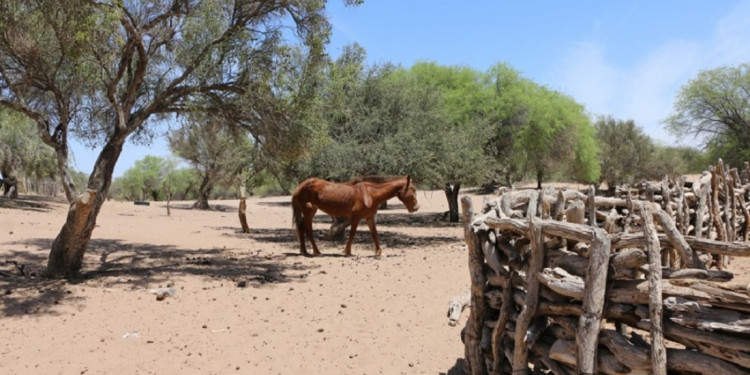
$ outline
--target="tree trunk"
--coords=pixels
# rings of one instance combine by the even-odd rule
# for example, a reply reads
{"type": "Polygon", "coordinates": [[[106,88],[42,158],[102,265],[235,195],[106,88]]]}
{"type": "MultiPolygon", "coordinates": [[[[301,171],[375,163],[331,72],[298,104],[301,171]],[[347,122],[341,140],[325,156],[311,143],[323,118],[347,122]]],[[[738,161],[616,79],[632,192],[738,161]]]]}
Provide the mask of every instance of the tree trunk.
{"type": "Polygon", "coordinates": [[[73,204],[76,200],[76,188],[68,166],[68,149],[66,145],[65,147],[55,147],[55,150],[57,158],[57,165],[61,180],[61,184],[68,203],[73,204]]]}
{"type": "Polygon", "coordinates": [[[111,141],[105,145],[99,156],[89,179],[87,191],[77,197],[70,206],[66,221],[57,237],[54,239],[48,260],[46,275],[52,278],[70,278],[78,276],[81,268],[84,254],[96,224],[96,219],[110,188],[115,165],[121,152],[124,141],[124,136],[121,141],[111,141]]]}
{"type": "Polygon", "coordinates": [[[213,187],[213,183],[207,173],[203,179],[200,186],[199,191],[199,195],[197,200],[193,206],[194,209],[206,210],[210,210],[211,208],[208,202],[213,187]]]}
{"type": "Polygon", "coordinates": [[[537,172],[537,189],[540,190],[542,189],[543,173],[543,172],[540,168],[537,172]]]}
{"type": "Polygon", "coordinates": [[[342,240],[344,237],[344,231],[351,225],[351,220],[347,218],[341,217],[332,217],[333,220],[327,236],[326,237],[327,240],[342,240]]]}
{"type": "Polygon", "coordinates": [[[243,233],[250,233],[250,229],[247,222],[246,213],[247,209],[246,200],[246,186],[244,178],[240,184],[240,201],[238,210],[238,214],[243,233]]]}
{"type": "Polygon", "coordinates": [[[170,187],[169,186],[165,186],[164,191],[165,189],[166,204],[167,216],[170,216],[171,218],[171,210],[170,206],[172,195],[172,191],[170,187]]]}
{"type": "Polygon", "coordinates": [[[17,178],[13,175],[6,175],[4,174],[2,179],[3,191],[3,196],[7,197],[11,199],[15,199],[18,197],[17,178]]]}
{"type": "Polygon", "coordinates": [[[449,209],[448,213],[448,217],[450,222],[459,222],[458,198],[460,187],[460,183],[446,183],[444,190],[448,203],[449,209]]]}

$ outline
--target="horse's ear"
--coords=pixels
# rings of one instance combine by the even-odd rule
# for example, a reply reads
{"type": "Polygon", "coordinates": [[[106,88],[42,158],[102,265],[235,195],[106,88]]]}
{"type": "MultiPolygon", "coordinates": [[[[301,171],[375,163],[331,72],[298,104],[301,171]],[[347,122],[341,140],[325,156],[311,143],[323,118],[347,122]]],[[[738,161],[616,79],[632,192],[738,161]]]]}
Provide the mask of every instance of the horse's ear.
{"type": "Polygon", "coordinates": [[[407,174],[407,178],[405,188],[405,190],[408,190],[408,188],[411,182],[410,175],[407,174]]]}

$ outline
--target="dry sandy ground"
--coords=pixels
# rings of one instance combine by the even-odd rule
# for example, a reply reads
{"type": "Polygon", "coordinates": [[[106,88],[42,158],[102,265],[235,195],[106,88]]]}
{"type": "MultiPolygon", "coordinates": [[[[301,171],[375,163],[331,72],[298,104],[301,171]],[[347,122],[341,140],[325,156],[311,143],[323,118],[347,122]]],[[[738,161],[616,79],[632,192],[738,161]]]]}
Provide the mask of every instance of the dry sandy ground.
{"type": "MultiPolygon", "coordinates": [[[[84,279],[77,282],[51,281],[32,277],[0,276],[0,374],[290,374],[304,372],[314,374],[460,374],[463,364],[463,346],[458,335],[468,312],[457,327],[449,326],[446,316],[449,298],[461,292],[470,282],[461,225],[439,221],[440,214],[448,208],[442,192],[419,192],[421,211],[410,215],[396,198],[378,216],[378,229],[384,256],[377,260],[366,224],[359,227],[351,258],[342,257],[344,242],[317,241],[324,256],[316,258],[299,256],[297,240],[292,231],[289,197],[250,198],[249,207],[250,234],[239,233],[238,201],[211,202],[225,211],[204,212],[189,209],[191,202],[175,202],[169,217],[162,201],[146,206],[110,201],[102,209],[84,261],[84,279]],[[173,287],[175,294],[160,301],[148,289],[173,287]]],[[[63,225],[68,208],[64,204],[26,197],[26,201],[0,203],[0,271],[6,275],[19,273],[10,260],[23,265],[26,276],[44,268],[51,243],[63,225]]],[[[330,217],[318,213],[314,229],[322,237],[329,227],[330,217]]],[[[482,200],[474,195],[476,206],[482,200]]]]}
{"type": "MultiPolygon", "coordinates": [[[[175,202],[170,217],[161,201],[147,206],[111,201],[104,204],[85,259],[85,278],[77,282],[53,281],[30,277],[0,275],[0,374],[295,374],[462,374],[463,346],[458,335],[467,315],[466,311],[457,327],[449,327],[446,313],[449,299],[470,284],[461,225],[444,223],[438,219],[447,206],[442,192],[419,192],[421,211],[410,215],[396,199],[390,201],[390,208],[379,212],[378,225],[384,257],[375,259],[369,232],[364,224],[358,231],[352,257],[341,257],[345,243],[318,240],[324,257],[301,257],[292,230],[289,197],[253,198],[249,200],[250,234],[240,233],[236,201],[211,202],[225,211],[203,212],[189,209],[191,202],[175,202]],[[175,294],[160,301],[148,289],[173,287],[175,294]]],[[[68,210],[65,205],[36,198],[17,202],[0,201],[0,272],[6,275],[19,273],[11,261],[24,265],[26,276],[43,269],[52,241],[61,228],[68,210]]],[[[748,260],[743,258],[732,263],[738,280],[748,281],[748,260]]],[[[331,219],[319,213],[314,228],[319,237],[326,233],[331,219]]],[[[478,209],[483,197],[472,195],[478,209]]]]}

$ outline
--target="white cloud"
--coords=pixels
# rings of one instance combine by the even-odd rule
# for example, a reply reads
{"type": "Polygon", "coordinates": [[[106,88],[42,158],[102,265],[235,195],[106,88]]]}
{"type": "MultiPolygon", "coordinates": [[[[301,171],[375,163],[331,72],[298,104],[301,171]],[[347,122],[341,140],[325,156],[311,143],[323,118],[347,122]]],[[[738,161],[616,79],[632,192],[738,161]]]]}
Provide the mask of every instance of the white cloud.
{"type": "Polygon", "coordinates": [[[750,1],[744,1],[737,6],[733,11],[718,21],[717,26],[714,33],[712,42],[711,55],[714,61],[720,65],[731,65],[736,64],[750,60],[750,44],[747,42],[750,37],[750,1]]]}
{"type": "Polygon", "coordinates": [[[605,114],[611,110],[612,100],[617,94],[621,74],[610,64],[605,61],[605,52],[603,46],[594,42],[577,44],[569,50],[568,55],[563,59],[562,76],[562,91],[572,96],[580,102],[584,103],[589,111],[598,114],[605,114]]]}
{"type": "MultiPolygon", "coordinates": [[[[667,143],[674,143],[676,139],[665,131],[661,122],[671,114],[675,97],[681,87],[703,70],[750,61],[750,44],[746,42],[750,36],[750,0],[738,5],[733,11],[717,21],[714,31],[707,40],[667,40],[644,52],[643,57],[631,65],[623,65],[618,62],[608,59],[607,48],[600,43],[591,42],[581,43],[570,48],[561,62],[563,91],[571,95],[580,102],[593,114],[612,115],[620,119],[633,119],[648,134],[657,140],[667,143]]],[[[691,143],[692,139],[685,139],[686,143],[691,143]]]]}
{"type": "Polygon", "coordinates": [[[658,140],[670,142],[672,137],[665,132],[661,121],[670,114],[675,96],[682,85],[693,75],[696,70],[701,48],[698,44],[686,41],[672,41],[658,47],[649,53],[630,70],[626,73],[627,79],[624,85],[621,99],[622,103],[621,112],[628,118],[634,119],[638,125],[642,127],[646,133],[658,140]]]}

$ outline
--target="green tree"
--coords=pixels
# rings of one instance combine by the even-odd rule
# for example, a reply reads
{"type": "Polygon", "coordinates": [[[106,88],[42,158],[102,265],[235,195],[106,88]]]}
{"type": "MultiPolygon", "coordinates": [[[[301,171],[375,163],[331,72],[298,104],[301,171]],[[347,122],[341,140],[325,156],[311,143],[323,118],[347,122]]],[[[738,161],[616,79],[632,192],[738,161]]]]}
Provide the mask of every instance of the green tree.
{"type": "Polygon", "coordinates": [[[75,276],[78,272],[99,212],[111,185],[114,168],[127,138],[147,140],[153,135],[155,123],[179,113],[208,111],[221,114],[232,123],[271,137],[280,137],[291,126],[283,112],[289,108],[278,101],[272,79],[287,51],[285,37],[295,37],[303,43],[312,61],[320,60],[329,31],[322,0],[259,1],[255,2],[207,0],[198,2],[175,0],[157,0],[148,2],[39,0],[35,2],[1,0],[0,8],[0,104],[25,114],[36,122],[43,141],[53,140],[59,164],[67,164],[67,139],[71,125],[75,134],[101,149],[88,182],[88,191],[72,204],[65,224],[53,242],[46,273],[52,277],[75,276]],[[295,33],[284,33],[291,28],[295,33]]]}
{"type": "Polygon", "coordinates": [[[750,62],[731,67],[727,66],[703,71],[681,88],[677,96],[672,115],[665,120],[668,129],[677,137],[691,135],[704,138],[706,147],[712,157],[722,157],[727,164],[740,165],[745,161],[750,160],[750,62]]]}
{"type": "Polygon", "coordinates": [[[236,135],[220,118],[193,114],[188,122],[182,127],[169,135],[169,142],[170,148],[174,154],[188,162],[200,177],[199,196],[192,208],[207,210],[211,208],[208,201],[216,183],[229,183],[252,163],[254,148],[252,141],[249,137],[236,135]]]}
{"type": "Polygon", "coordinates": [[[521,73],[503,62],[491,67],[485,75],[486,89],[490,95],[488,99],[486,113],[489,129],[483,146],[486,154],[495,160],[493,173],[501,176],[507,185],[524,177],[523,166],[516,154],[514,143],[519,130],[528,122],[529,107],[526,103],[527,92],[532,85],[528,80],[522,77],[521,73]]]}
{"type": "Polygon", "coordinates": [[[645,179],[654,180],[660,180],[666,176],[673,179],[687,173],[698,174],[705,170],[710,164],[707,154],[693,147],[678,147],[656,144],[649,163],[644,166],[643,174],[645,179]]]}
{"type": "Polygon", "coordinates": [[[0,177],[2,178],[3,194],[12,198],[17,197],[19,179],[25,187],[30,184],[36,185],[43,180],[57,177],[54,152],[40,141],[33,123],[23,115],[0,108],[0,177]]]}
{"type": "Polygon", "coordinates": [[[655,144],[650,137],[644,133],[640,127],[635,124],[633,120],[617,120],[610,116],[599,118],[595,124],[597,140],[601,151],[599,160],[601,172],[599,183],[606,182],[609,188],[613,193],[616,186],[625,183],[633,183],[648,176],[647,169],[651,164],[655,150],[655,144]]]}
{"type": "Polygon", "coordinates": [[[459,222],[458,195],[462,184],[477,185],[488,177],[493,158],[487,154],[481,142],[491,128],[491,94],[486,87],[487,82],[484,76],[471,68],[457,66],[445,67],[432,63],[417,63],[406,73],[415,81],[414,86],[426,90],[425,95],[436,94],[436,108],[432,110],[431,129],[417,136],[427,142],[427,149],[432,155],[425,181],[433,186],[442,186],[448,203],[448,217],[451,222],[459,222]]]}
{"type": "Polygon", "coordinates": [[[555,171],[562,171],[567,175],[578,181],[592,183],[598,180],[600,172],[596,159],[597,153],[597,145],[593,138],[594,132],[583,106],[577,103],[568,96],[535,84],[528,83],[525,102],[528,113],[525,124],[520,127],[514,135],[514,155],[517,161],[525,165],[525,169],[534,172],[537,182],[537,188],[541,189],[543,181],[555,171]]]}
{"type": "Polygon", "coordinates": [[[75,200],[75,183],[69,169],[68,135],[71,124],[83,120],[83,107],[87,106],[85,98],[92,88],[90,82],[99,79],[94,68],[95,62],[92,55],[96,38],[109,38],[111,27],[117,19],[112,19],[113,12],[105,10],[96,3],[84,0],[23,2],[6,0],[0,2],[0,65],[0,105],[24,114],[36,124],[39,139],[54,149],[65,195],[70,203],[75,200]]]}
{"type": "Polygon", "coordinates": [[[127,170],[123,175],[123,186],[130,194],[134,199],[141,200],[151,199],[152,200],[158,200],[162,182],[161,174],[165,160],[159,157],[148,155],[141,159],[135,162],[134,166],[127,170]]]}

